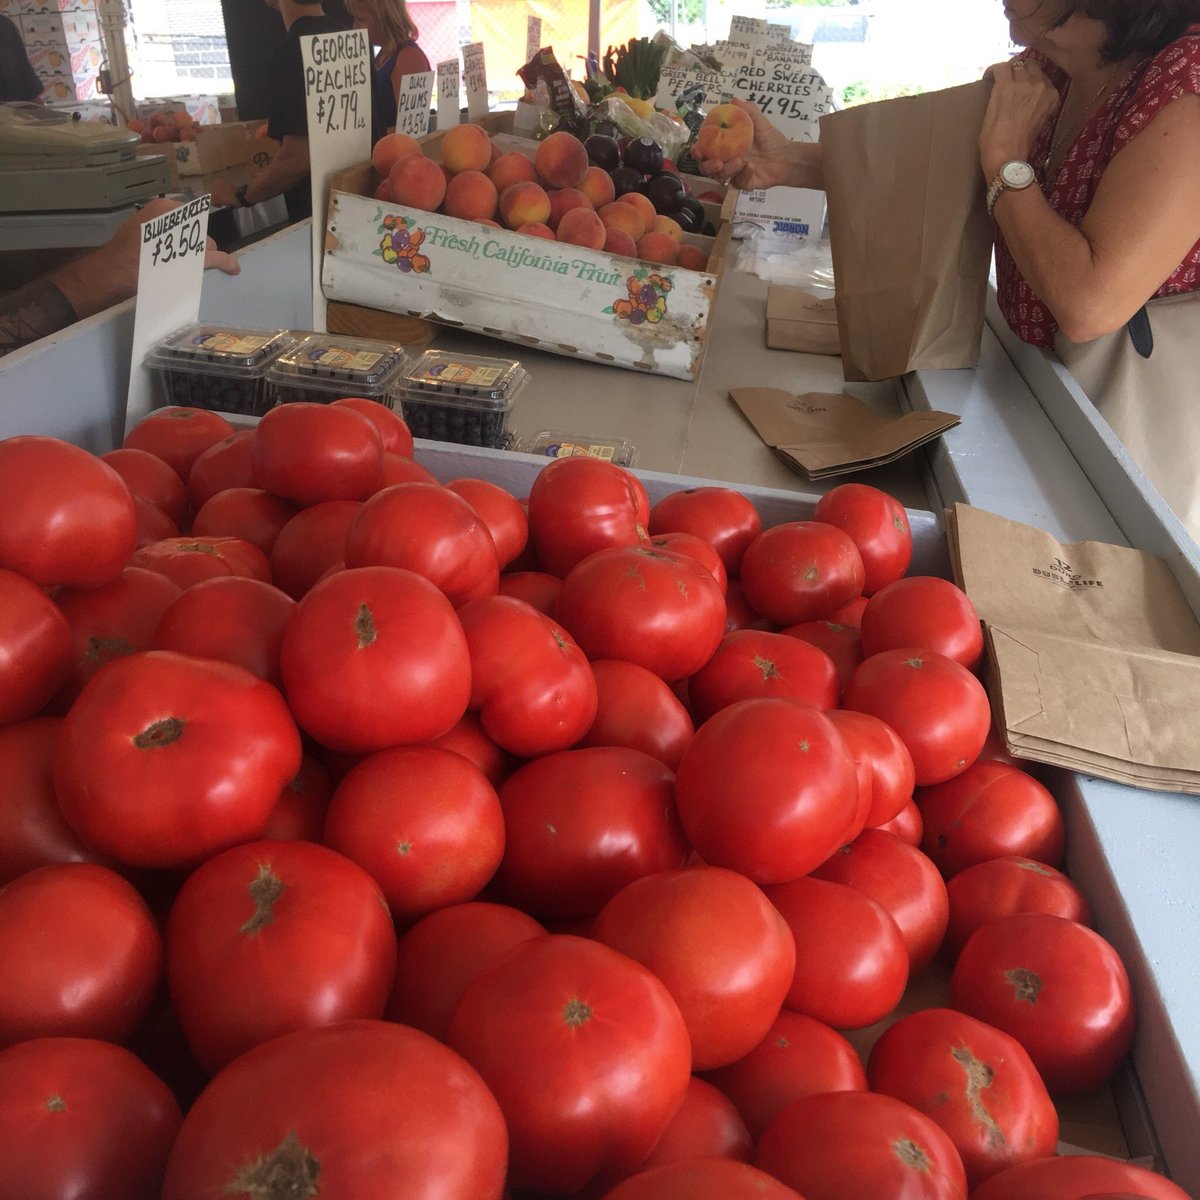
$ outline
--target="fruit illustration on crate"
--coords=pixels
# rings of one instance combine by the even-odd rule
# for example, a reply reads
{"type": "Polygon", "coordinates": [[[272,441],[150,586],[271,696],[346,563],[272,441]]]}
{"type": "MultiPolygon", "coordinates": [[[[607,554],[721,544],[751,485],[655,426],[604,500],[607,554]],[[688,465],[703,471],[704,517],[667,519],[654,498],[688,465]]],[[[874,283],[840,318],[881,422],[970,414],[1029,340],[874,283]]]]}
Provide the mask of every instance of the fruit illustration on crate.
{"type": "Polygon", "coordinates": [[[386,263],[393,265],[403,273],[428,273],[430,269],[430,258],[419,251],[425,236],[423,230],[410,224],[407,218],[392,214],[383,215],[376,231],[382,235],[377,252],[386,263]]]}
{"type": "Polygon", "coordinates": [[[673,285],[671,277],[641,269],[629,275],[626,282],[628,295],[617,300],[602,311],[613,314],[620,320],[624,320],[635,326],[645,323],[658,324],[666,314],[666,294],[671,290],[673,285]]]}

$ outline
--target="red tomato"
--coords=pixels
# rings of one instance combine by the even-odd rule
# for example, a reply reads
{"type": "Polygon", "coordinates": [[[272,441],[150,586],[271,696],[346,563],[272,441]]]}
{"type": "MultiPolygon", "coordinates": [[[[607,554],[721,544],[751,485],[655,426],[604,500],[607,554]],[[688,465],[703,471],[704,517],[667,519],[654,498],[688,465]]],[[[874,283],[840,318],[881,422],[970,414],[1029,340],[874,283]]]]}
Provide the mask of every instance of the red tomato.
{"type": "Polygon", "coordinates": [[[542,925],[520,910],[499,904],[476,901],[444,907],[421,919],[398,938],[395,981],[386,1012],[388,1019],[417,1028],[442,1041],[464,989],[482,969],[503,956],[511,947],[547,932],[542,925]]]}
{"type": "Polygon", "coordinates": [[[920,811],[914,801],[910,800],[892,820],[875,827],[882,831],[892,833],[912,846],[920,846],[923,834],[923,822],[920,811]]]}
{"type": "Polygon", "coordinates": [[[756,698],[792,698],[822,709],[835,709],[841,696],[835,665],[824,652],[802,640],[760,630],[742,630],[726,634],[710,659],[690,677],[688,685],[689,700],[694,718],[699,724],[735,701],[756,698]]]}
{"type": "Polygon", "coordinates": [[[204,538],[235,537],[251,543],[269,556],[275,541],[282,529],[299,510],[297,505],[256,488],[231,488],[215,494],[196,512],[191,531],[193,537],[204,538]]]}
{"type": "Polygon", "coordinates": [[[272,578],[269,562],[264,553],[252,543],[236,537],[217,537],[207,538],[179,537],[165,539],[138,549],[129,560],[131,566],[157,571],[185,589],[205,580],[228,576],[238,576],[270,583],[272,578]]]}
{"type": "Polygon", "coordinates": [[[298,772],[284,787],[263,831],[262,840],[299,840],[319,842],[323,833],[326,811],[334,789],[329,773],[315,758],[305,753],[298,772]]]}
{"type": "Polygon", "coordinates": [[[71,630],[63,614],[43,590],[21,574],[0,568],[0,726],[25,720],[40,712],[68,677],[71,667],[71,630]]]}
{"type": "Polygon", "coordinates": [[[0,1049],[37,1037],[89,1037],[120,1042],[134,1030],[149,1006],[162,969],[162,944],[148,907],[129,882],[105,867],[87,863],[67,863],[39,867],[0,888],[0,961],[6,965],[4,987],[0,991],[0,1049]]]}
{"type": "Polygon", "coordinates": [[[341,752],[366,753],[396,745],[429,741],[449,731],[466,710],[470,687],[470,658],[461,625],[445,595],[422,576],[393,567],[370,567],[333,573],[301,599],[286,632],[280,658],[286,694],[300,727],[324,745],[341,752]]]}
{"type": "Polygon", "coordinates": [[[53,786],[52,769],[53,756],[62,720],[42,717],[0,728],[0,886],[35,868],[55,863],[102,861],[101,857],[81,840],[63,818],[53,786]]]}
{"type": "Polygon", "coordinates": [[[401,483],[415,483],[435,484],[440,483],[433,473],[410,457],[385,451],[383,458],[383,473],[377,491],[401,483]]]}
{"type": "Polygon", "coordinates": [[[760,884],[783,882],[808,873],[843,844],[856,816],[858,788],[853,763],[841,737],[824,714],[800,702],[783,699],[743,700],[722,710],[697,730],[682,758],[676,780],[676,798],[684,830],[703,861],[739,871],[760,884]]]}
{"type": "Polygon", "coordinates": [[[850,625],[861,629],[861,617],[869,600],[865,595],[860,595],[845,603],[832,613],[829,620],[834,623],[850,625]]]}
{"type": "Polygon", "coordinates": [[[490,738],[484,730],[477,714],[467,711],[448,732],[433,740],[428,744],[452,751],[466,758],[477,766],[495,788],[512,772],[515,764],[513,758],[490,738]]]}
{"type": "Polygon", "coordinates": [[[700,1070],[729,1065],[757,1046],[779,1013],[790,986],[795,965],[795,948],[789,928],[758,886],[740,874],[717,867],[700,866],[654,874],[628,884],[603,907],[591,930],[593,937],[648,967],[666,986],[682,1013],[691,1040],[693,1069],[700,1070]]]}
{"type": "Polygon", "coordinates": [[[460,478],[448,482],[445,486],[468,502],[484,523],[492,537],[500,571],[504,570],[525,548],[529,536],[528,517],[521,503],[508,491],[484,479],[472,478],[460,478]]]}
{"type": "Polygon", "coordinates": [[[571,747],[588,731],[597,712],[597,687],[588,659],[569,634],[548,617],[520,600],[495,595],[465,603],[458,613],[466,637],[471,663],[471,708],[479,711],[483,728],[496,743],[513,754],[529,758],[571,747]]]}
{"type": "Polygon", "coordinates": [[[6,1195],[23,1200],[59,1200],[68,1196],[99,1200],[157,1200],[167,1157],[181,1122],[180,1108],[166,1086],[130,1051],[104,1041],[76,1038],[40,1038],[0,1051],[0,1176],[6,1195]]]}
{"type": "Polygon", "coordinates": [[[707,569],[720,586],[722,593],[726,591],[728,584],[727,572],[722,559],[712,544],[701,537],[685,532],[670,532],[651,536],[647,544],[652,548],[681,554],[694,559],[707,569]]]}
{"type": "Polygon", "coordinates": [[[40,585],[98,586],[118,576],[136,546],[136,508],[128,487],[113,468],[85,450],[53,437],[22,436],[0,440],[0,510],[4,515],[0,527],[0,568],[7,568],[40,585]]]}
{"type": "Polygon", "coordinates": [[[475,765],[454,752],[424,745],[383,750],[364,759],[338,784],[327,813],[323,842],[359,865],[377,882],[395,919],[405,924],[443,906],[471,901],[491,879],[504,852],[505,822],[495,790],[475,765]]]}
{"type": "Polygon", "coordinates": [[[159,509],[150,504],[139,496],[134,496],[134,502],[136,517],[136,549],[167,539],[179,536],[180,530],[178,525],[159,509]]]}
{"type": "Polygon", "coordinates": [[[635,750],[620,748],[593,748],[552,753],[521,766],[498,789],[505,816],[507,839],[504,857],[495,880],[501,898],[535,915],[565,919],[594,916],[624,885],[654,872],[681,867],[689,852],[676,818],[672,790],[673,774],[661,762],[635,750]]]}
{"type": "Polygon", "coordinates": [[[56,601],[71,629],[72,668],[58,695],[58,701],[65,710],[95,673],[107,662],[133,652],[149,649],[163,611],[183,593],[178,585],[159,572],[128,566],[118,577],[109,583],[93,589],[68,590],[59,594],[56,601]]]}
{"type": "Polygon", "coordinates": [[[206,450],[234,433],[234,427],[218,412],[188,407],[166,407],[152,412],[127,434],[123,443],[124,448],[139,449],[155,455],[170,465],[182,479],[187,480],[194,461],[206,450]]]}
{"type": "Polygon", "coordinates": [[[279,659],[284,632],[296,607],[296,602],[277,588],[256,579],[229,576],[206,580],[182,592],[164,611],[152,642],[153,648],[232,663],[277,686],[281,686],[279,659]]]}
{"type": "Polygon", "coordinates": [[[580,748],[594,746],[623,746],[644,752],[659,760],[674,771],[694,733],[691,716],[672,690],[660,677],[643,667],[616,659],[599,659],[591,664],[597,688],[598,702],[596,717],[590,728],[577,744],[580,748]]]}
{"type": "Polygon", "coordinates": [[[746,1126],[733,1103],[714,1086],[692,1075],[689,1080],[683,1103],[648,1157],[639,1168],[639,1173],[661,1165],[715,1157],[745,1162],[752,1156],[753,1143],[746,1126]]]}
{"type": "Polygon", "coordinates": [[[726,633],[739,629],[754,628],[774,631],[774,625],[755,611],[746,600],[739,579],[729,579],[726,592],[726,633]]]}
{"type": "Polygon", "coordinates": [[[183,480],[171,466],[155,455],[143,450],[122,448],[110,451],[100,456],[125,482],[133,496],[144,500],[163,513],[178,526],[182,526],[187,516],[189,506],[187,489],[183,480]]]}
{"type": "Polygon", "coordinates": [[[1135,1024],[1129,979],[1116,950],[1097,933],[1071,920],[1044,914],[1017,914],[989,922],[975,931],[961,950],[950,980],[950,1004],[1012,1035],[1029,1053],[1052,1095],[1070,1095],[1089,1091],[1105,1083],[1129,1050],[1135,1024]]]}
{"type": "Polygon", "coordinates": [[[193,462],[186,476],[188,496],[192,510],[197,512],[209,498],[221,491],[234,488],[255,486],[250,455],[255,429],[240,429],[204,450],[193,462]]]}
{"type": "Polygon", "coordinates": [[[812,519],[836,526],[848,534],[858,549],[864,565],[863,594],[872,596],[886,585],[903,576],[908,569],[912,556],[912,537],[905,508],[895,498],[880,490],[861,483],[847,483],[836,486],[819,498],[812,519]]]}
{"type": "Polygon", "coordinates": [[[477,1069],[498,1100],[510,1130],[510,1185],[557,1192],[573,1192],[598,1175],[629,1173],[644,1161],[681,1105],[689,1079],[690,1049],[684,1021],[664,985],[643,966],[599,943],[572,936],[548,935],[523,942],[476,975],[467,987],[451,1020],[446,1041],[477,1069]]]}
{"type": "Polygon", "coordinates": [[[741,590],[752,607],[775,623],[784,626],[813,620],[828,619],[833,611],[862,591],[864,575],[862,559],[851,537],[833,525],[811,522],[786,522],[764,530],[747,548],[740,567],[741,590]]]}
{"type": "Polygon", "coordinates": [[[791,928],[796,946],[796,969],[784,1004],[837,1029],[865,1028],[891,1012],[901,1000],[909,975],[908,955],[902,935],[889,913],[868,895],[849,886],[805,876],[767,889],[767,896],[791,928]]]}
{"type": "Polygon", "coordinates": [[[1013,855],[988,860],[957,872],[948,882],[949,919],[944,947],[948,957],[955,958],[973,931],[990,920],[1021,913],[1045,913],[1087,925],[1091,923],[1089,906],[1082,894],[1066,876],[1048,865],[1013,855]]]}
{"type": "Polygon", "coordinates": [[[692,534],[705,540],[717,551],[729,576],[736,577],[746,548],[762,530],[761,516],[750,500],[733,488],[710,486],[672,492],[656,503],[650,511],[649,530],[652,535],[682,532],[692,534]]]}
{"type": "Polygon", "coordinates": [[[504,1191],[507,1138],[503,1118],[495,1101],[478,1076],[457,1054],[417,1031],[381,1021],[362,1020],[290,1033],[255,1048],[216,1077],[189,1111],[169,1159],[162,1200],[209,1200],[237,1186],[245,1196],[278,1194],[281,1178],[295,1195],[360,1198],[393,1196],[402,1180],[404,1194],[428,1200],[499,1200],[504,1191]]]}
{"type": "Polygon", "coordinates": [[[347,533],[344,559],[348,568],[382,566],[403,568],[431,580],[456,608],[468,601],[495,594],[498,582],[498,566],[495,548],[486,525],[466,500],[438,484],[398,484],[375,494],[363,506],[347,533]]]}
{"type": "Polygon", "coordinates": [[[594,551],[610,547],[638,545],[646,540],[650,508],[645,488],[632,473],[603,460],[581,457],[555,459],[543,467],[535,479],[529,495],[530,536],[543,570],[564,578],[575,564],[594,551]]]}
{"type": "Polygon", "coordinates": [[[931,963],[942,943],[947,926],[949,905],[946,886],[934,864],[919,850],[892,834],[867,828],[850,844],[843,847],[813,872],[813,877],[853,887],[877,901],[896,922],[908,951],[910,976],[918,974],[931,963]]]}
{"type": "Polygon", "coordinates": [[[843,707],[875,715],[893,728],[911,754],[918,786],[940,783],[965,771],[977,758],[992,722],[987,695],[979,681],[959,664],[936,653],[897,649],[871,656],[858,667],[843,696],[843,707]]]}
{"type": "Polygon", "coordinates": [[[983,644],[982,629],[978,613],[964,592],[949,581],[936,577],[911,576],[888,584],[871,597],[862,614],[861,633],[863,653],[868,657],[882,651],[910,648],[939,653],[953,660],[973,671],[981,660],[983,644]]]}
{"type": "Polygon", "coordinates": [[[844,1091],[806,1097],[785,1108],[758,1143],[754,1164],[795,1188],[807,1200],[939,1200],[965,1200],[967,1193],[965,1173],[959,1155],[947,1135],[928,1117],[894,1098],[869,1092],[844,1091]]]}
{"type": "Polygon", "coordinates": [[[270,566],[275,584],[295,599],[300,599],[334,567],[344,566],[346,536],[352,524],[362,507],[362,503],[355,501],[328,501],[299,511],[279,532],[270,552],[270,566]]]}
{"type": "Polygon", "coordinates": [[[393,980],[396,937],[378,886],[364,869],[327,847],[297,841],[257,842],[234,847],[205,862],[189,877],[172,906],[166,933],[166,973],[171,996],[191,1052],[210,1075],[253,1047],[285,1033],[353,1019],[381,1017],[393,980]]]}
{"type": "Polygon", "coordinates": [[[1057,867],[1062,862],[1065,848],[1065,825],[1057,804],[1046,788],[1025,771],[994,761],[978,761],[957,777],[933,787],[919,789],[914,797],[923,820],[922,848],[948,879],[965,868],[1000,856],[1019,855],[1057,867]]]}
{"type": "Polygon", "coordinates": [[[1152,1200],[1188,1200],[1187,1193],[1167,1179],[1142,1167],[1110,1157],[1072,1154],[1068,1156],[1045,1158],[1037,1162],[1017,1165],[993,1177],[972,1194],[971,1200],[1087,1200],[1110,1193],[1127,1194],[1152,1200]]]}
{"type": "Polygon", "coordinates": [[[385,452],[399,455],[411,459],[413,454],[413,438],[410,428],[400,415],[383,403],[363,397],[347,397],[332,401],[332,407],[351,409],[366,417],[378,430],[385,452]]]}
{"type": "Polygon", "coordinates": [[[844,689],[863,657],[861,641],[858,626],[831,621],[810,621],[790,626],[780,631],[785,635],[799,639],[810,644],[823,651],[834,663],[840,688],[844,689]]]}
{"type": "Polygon", "coordinates": [[[100,851],[132,866],[175,867],[196,863],[219,849],[259,835],[283,785],[296,774],[300,761],[300,738],[280,693],[239,666],[153,650],[111,661],[84,689],[65,718],[54,766],[54,781],[64,816],[85,841],[100,851]]]}
{"type": "Polygon", "coordinates": [[[1013,1037],[953,1009],[933,1008],[906,1015],[886,1029],[869,1054],[868,1068],[871,1090],[902,1100],[937,1123],[949,1137],[960,1154],[971,1189],[1009,1166],[1056,1154],[1059,1131],[1058,1113],[1030,1057],[1013,1037]]]}
{"type": "MultiPolygon", "coordinates": [[[[596,552],[574,566],[565,577],[556,607],[556,615],[591,659],[614,658],[637,663],[670,682],[688,677],[710,658],[723,636],[725,612],[724,595],[709,571],[687,556],[635,546],[612,548],[596,552]]],[[[555,462],[584,461],[567,459],[555,462]]]]}
{"type": "Polygon", "coordinates": [[[877,717],[850,710],[834,710],[828,714],[845,742],[855,762],[866,764],[870,778],[869,801],[864,819],[867,826],[875,827],[890,820],[912,801],[915,771],[910,753],[893,729],[877,717]]]}
{"type": "Polygon", "coordinates": [[[332,500],[364,500],[378,488],[383,474],[383,440],[372,421],[352,409],[308,402],[294,402],[276,406],[260,419],[251,446],[251,462],[256,486],[305,506],[332,500]]]}
{"type": "Polygon", "coordinates": [[[795,1191],[765,1173],[745,1163],[725,1158],[701,1158],[690,1161],[669,1163],[640,1171],[605,1194],[604,1200],[802,1200],[795,1191]]]}
{"type": "Polygon", "coordinates": [[[558,596],[561,590],[562,581],[559,577],[537,571],[515,571],[501,574],[498,586],[498,594],[521,600],[549,616],[554,616],[558,596]]]}
{"type": "Polygon", "coordinates": [[[729,1066],[706,1073],[705,1077],[733,1101],[755,1142],[788,1104],[805,1096],[836,1091],[866,1091],[866,1072],[855,1048],[841,1033],[805,1014],[783,1008],[765,1036],[749,1054],[729,1066]]]}

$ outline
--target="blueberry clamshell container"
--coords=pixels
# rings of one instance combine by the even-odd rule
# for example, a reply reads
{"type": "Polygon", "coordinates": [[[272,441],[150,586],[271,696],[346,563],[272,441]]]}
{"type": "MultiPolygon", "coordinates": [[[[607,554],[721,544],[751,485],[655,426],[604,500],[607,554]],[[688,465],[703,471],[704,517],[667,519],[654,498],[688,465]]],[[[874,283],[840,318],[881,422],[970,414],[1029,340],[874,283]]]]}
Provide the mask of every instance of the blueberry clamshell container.
{"type": "Polygon", "coordinates": [[[513,449],[519,452],[554,458],[581,456],[594,458],[627,468],[634,467],[637,457],[637,449],[629,440],[579,435],[561,430],[544,430],[519,439],[513,449]]]}
{"type": "Polygon", "coordinates": [[[513,439],[509,431],[509,421],[516,400],[528,381],[524,368],[515,360],[456,354],[438,351],[425,351],[412,365],[401,382],[399,401],[403,417],[415,437],[496,449],[508,448],[513,439]]]}
{"type": "Polygon", "coordinates": [[[398,408],[397,391],[402,376],[409,365],[408,357],[400,346],[379,340],[323,333],[297,333],[294,345],[276,359],[267,372],[269,400],[272,404],[298,402],[328,403],[346,397],[359,397],[376,401],[392,409],[398,408]]]}

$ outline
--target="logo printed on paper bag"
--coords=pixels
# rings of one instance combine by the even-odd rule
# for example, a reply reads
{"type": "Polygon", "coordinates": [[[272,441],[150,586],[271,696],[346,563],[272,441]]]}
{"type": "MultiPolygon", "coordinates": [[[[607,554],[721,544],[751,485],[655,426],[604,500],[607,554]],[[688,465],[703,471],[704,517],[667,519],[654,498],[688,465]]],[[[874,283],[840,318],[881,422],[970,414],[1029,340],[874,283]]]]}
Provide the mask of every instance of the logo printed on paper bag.
{"type": "Polygon", "coordinates": [[[798,398],[794,398],[787,403],[786,407],[793,411],[810,415],[826,413],[828,410],[826,406],[814,405],[798,398]]]}
{"type": "Polygon", "coordinates": [[[1096,579],[1086,579],[1077,573],[1073,572],[1071,566],[1060,557],[1055,557],[1050,564],[1049,569],[1033,567],[1033,574],[1038,577],[1046,579],[1059,586],[1072,590],[1084,588],[1103,588],[1103,581],[1096,579]]]}

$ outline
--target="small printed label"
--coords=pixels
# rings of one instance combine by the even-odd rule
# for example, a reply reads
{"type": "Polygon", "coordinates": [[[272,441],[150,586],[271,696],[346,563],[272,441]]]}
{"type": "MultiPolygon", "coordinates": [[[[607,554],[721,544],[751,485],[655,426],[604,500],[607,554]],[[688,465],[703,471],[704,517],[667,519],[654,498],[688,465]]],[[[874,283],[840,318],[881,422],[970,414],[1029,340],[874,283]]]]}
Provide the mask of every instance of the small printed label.
{"type": "Polygon", "coordinates": [[[487,114],[489,107],[487,88],[485,60],[483,43],[477,42],[462,47],[463,73],[467,94],[468,117],[471,122],[481,121],[487,114]]]}
{"type": "Polygon", "coordinates": [[[238,335],[222,331],[195,334],[190,340],[190,344],[209,353],[243,358],[252,356],[270,341],[270,336],[246,334],[238,335]]]}
{"type": "Polygon", "coordinates": [[[1061,558],[1057,557],[1051,561],[1048,569],[1033,567],[1033,574],[1038,577],[1046,579],[1060,586],[1070,590],[1103,588],[1103,581],[1096,579],[1085,579],[1080,574],[1073,572],[1072,567],[1061,558]]]}
{"type": "Polygon", "coordinates": [[[461,110],[460,99],[461,82],[460,77],[460,64],[456,58],[438,63],[436,68],[437,82],[437,126],[439,130],[444,130],[460,123],[461,110]]]}
{"type": "Polygon", "coordinates": [[[503,373],[503,368],[486,366],[482,367],[452,362],[435,364],[422,371],[416,378],[435,382],[461,384],[478,387],[493,387],[503,373]]]}

